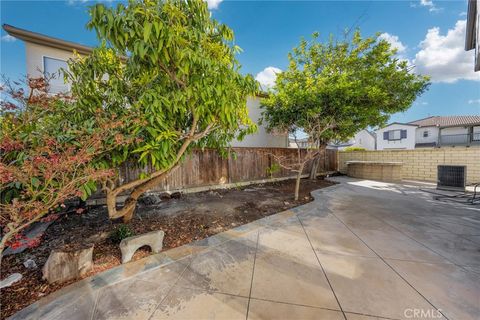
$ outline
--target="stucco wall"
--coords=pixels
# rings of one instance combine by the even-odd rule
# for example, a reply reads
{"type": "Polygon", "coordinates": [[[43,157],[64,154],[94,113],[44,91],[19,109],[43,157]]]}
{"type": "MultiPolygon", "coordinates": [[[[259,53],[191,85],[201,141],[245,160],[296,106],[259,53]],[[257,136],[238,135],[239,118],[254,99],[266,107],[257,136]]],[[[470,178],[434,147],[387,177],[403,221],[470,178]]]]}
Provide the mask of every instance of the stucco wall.
{"type": "Polygon", "coordinates": [[[375,139],[370,133],[365,130],[360,130],[355,136],[353,140],[353,146],[363,147],[364,148],[368,150],[375,150],[375,139]]]}
{"type": "Polygon", "coordinates": [[[25,43],[26,53],[26,70],[28,75],[34,77],[38,77],[43,75],[43,57],[46,56],[52,58],[68,61],[67,60],[73,57],[73,52],[58,49],[40,45],[32,43],[27,42],[25,43]]]}
{"type": "Polygon", "coordinates": [[[258,123],[261,117],[260,100],[262,98],[256,97],[248,97],[247,100],[247,106],[250,118],[257,124],[258,128],[257,132],[253,134],[247,136],[241,141],[236,140],[232,142],[232,146],[235,147],[288,147],[288,135],[284,134],[281,135],[268,133],[263,125],[259,125],[258,123]]]}
{"type": "Polygon", "coordinates": [[[377,150],[392,149],[414,149],[415,145],[416,126],[397,124],[393,124],[391,125],[377,130],[377,150]],[[388,141],[390,140],[384,140],[383,135],[384,131],[389,131],[391,130],[407,130],[407,136],[405,139],[388,141]]]}
{"type": "Polygon", "coordinates": [[[467,165],[467,183],[480,182],[480,147],[444,147],[446,148],[405,150],[362,151],[350,152],[340,151],[338,154],[338,166],[340,172],[345,173],[347,168],[345,161],[371,161],[394,162],[402,162],[402,178],[409,180],[419,180],[436,182],[437,178],[437,165],[447,164],[458,165],[467,165]]]}
{"type": "Polygon", "coordinates": [[[439,131],[438,127],[432,127],[425,127],[417,128],[416,131],[416,143],[431,143],[433,142],[438,143],[438,135],[439,131]],[[424,137],[423,135],[425,131],[428,131],[428,137],[424,137]]]}

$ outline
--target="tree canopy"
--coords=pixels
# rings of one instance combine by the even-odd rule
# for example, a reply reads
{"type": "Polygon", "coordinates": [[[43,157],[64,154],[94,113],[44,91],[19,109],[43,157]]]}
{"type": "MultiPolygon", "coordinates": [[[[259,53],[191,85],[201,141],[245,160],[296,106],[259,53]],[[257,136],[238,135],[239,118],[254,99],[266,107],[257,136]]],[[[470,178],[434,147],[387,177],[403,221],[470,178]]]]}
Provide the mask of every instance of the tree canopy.
{"type": "Polygon", "coordinates": [[[99,3],[91,7],[88,27],[95,30],[102,45],[90,55],[70,63],[68,78],[72,85],[72,93],[78,100],[78,119],[82,121],[96,117],[96,113],[101,113],[103,117],[121,117],[126,114],[134,114],[133,120],[124,124],[124,136],[134,138],[132,143],[116,145],[97,160],[105,167],[116,167],[126,161],[132,161],[142,167],[150,166],[154,169],[152,173],[118,186],[112,180],[104,186],[110,199],[109,210],[111,217],[126,216],[130,219],[138,196],[165,177],[193,147],[226,147],[233,138],[240,138],[256,129],[248,116],[245,98],[256,93],[258,85],[251,75],[241,75],[240,66],[235,56],[241,49],[234,44],[233,30],[211,18],[205,2],[200,0],[148,0],[142,1],[130,0],[127,6],[119,3],[114,9],[99,3]],[[112,203],[117,194],[132,189],[130,198],[119,212],[112,203]]]}
{"type": "Polygon", "coordinates": [[[419,95],[429,87],[428,77],[415,74],[407,61],[399,59],[396,55],[396,51],[387,41],[379,39],[378,36],[363,38],[357,29],[350,39],[339,40],[332,36],[326,42],[321,42],[318,33],[314,33],[310,41],[303,39],[288,55],[289,65],[287,70],[277,75],[276,83],[268,98],[263,100],[264,119],[269,127],[289,131],[302,130],[309,136],[313,145],[327,142],[332,139],[345,140],[351,137],[359,130],[384,124],[391,114],[407,110],[419,95]]]}

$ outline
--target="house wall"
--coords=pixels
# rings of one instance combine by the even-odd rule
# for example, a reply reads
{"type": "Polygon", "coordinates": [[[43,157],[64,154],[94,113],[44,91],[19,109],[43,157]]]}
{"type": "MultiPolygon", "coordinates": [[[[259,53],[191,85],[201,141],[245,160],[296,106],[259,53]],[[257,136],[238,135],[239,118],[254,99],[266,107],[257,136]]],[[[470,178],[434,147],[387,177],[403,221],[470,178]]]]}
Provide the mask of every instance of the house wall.
{"type": "Polygon", "coordinates": [[[431,143],[433,142],[438,143],[438,139],[439,129],[440,128],[433,126],[429,127],[425,127],[417,128],[416,131],[415,140],[416,138],[416,143],[431,143]],[[423,134],[426,131],[430,132],[429,133],[428,137],[424,137],[423,134]]]}
{"type": "Polygon", "coordinates": [[[338,154],[338,163],[339,171],[343,173],[347,173],[347,166],[345,162],[350,161],[368,161],[391,162],[402,162],[402,179],[413,180],[419,180],[437,182],[437,166],[445,164],[460,165],[467,165],[467,183],[472,183],[480,181],[480,147],[476,146],[466,147],[461,147],[457,146],[452,148],[438,148],[424,149],[402,150],[364,151],[349,152],[341,151],[338,154]]]}
{"type": "Polygon", "coordinates": [[[27,75],[33,77],[38,77],[43,76],[43,57],[45,56],[53,58],[67,61],[73,57],[73,52],[54,48],[27,42],[25,42],[26,54],[26,67],[27,75]]]}
{"type": "Polygon", "coordinates": [[[276,134],[268,133],[264,125],[260,125],[258,124],[261,117],[261,111],[260,105],[261,97],[248,97],[247,100],[247,106],[250,118],[257,124],[258,128],[257,132],[253,134],[247,136],[241,141],[235,140],[230,144],[234,147],[275,147],[284,148],[289,146],[288,135],[286,134],[276,134]]]}
{"type": "Polygon", "coordinates": [[[365,130],[360,130],[354,137],[352,142],[352,146],[365,148],[367,150],[375,150],[375,139],[370,133],[365,130]]]}
{"type": "Polygon", "coordinates": [[[416,126],[397,124],[393,124],[386,127],[380,129],[376,131],[377,146],[377,150],[392,149],[415,149],[416,126]],[[404,139],[391,141],[383,139],[383,132],[392,130],[407,130],[407,137],[404,139]]]}

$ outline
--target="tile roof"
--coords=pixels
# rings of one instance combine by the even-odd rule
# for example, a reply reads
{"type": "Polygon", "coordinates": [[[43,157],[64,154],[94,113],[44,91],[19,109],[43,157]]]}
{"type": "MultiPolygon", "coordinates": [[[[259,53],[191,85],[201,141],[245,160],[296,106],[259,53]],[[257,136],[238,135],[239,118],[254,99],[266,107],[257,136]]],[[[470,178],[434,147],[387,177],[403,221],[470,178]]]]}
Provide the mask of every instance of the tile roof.
{"type": "Polygon", "coordinates": [[[408,123],[411,124],[417,125],[420,127],[432,126],[447,127],[453,126],[474,125],[480,125],[480,115],[470,115],[466,116],[434,116],[414,121],[408,123]]]}

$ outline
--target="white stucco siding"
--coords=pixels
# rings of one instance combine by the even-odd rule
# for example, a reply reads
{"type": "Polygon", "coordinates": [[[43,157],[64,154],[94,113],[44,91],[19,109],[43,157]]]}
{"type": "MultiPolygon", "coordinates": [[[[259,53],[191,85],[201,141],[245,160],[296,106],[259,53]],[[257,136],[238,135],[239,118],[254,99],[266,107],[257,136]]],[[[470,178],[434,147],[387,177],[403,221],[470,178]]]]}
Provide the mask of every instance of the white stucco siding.
{"type": "MultiPolygon", "coordinates": [[[[53,48],[46,46],[27,42],[25,43],[26,53],[26,61],[27,75],[30,77],[42,77],[45,73],[44,66],[45,68],[44,59],[48,58],[60,61],[65,61],[65,62],[74,57],[73,51],[70,51],[53,48]]],[[[58,74],[54,73],[55,78],[50,80],[50,86],[51,92],[68,91],[69,89],[68,84],[65,84],[62,77],[58,74]]]]}
{"type": "Polygon", "coordinates": [[[366,130],[360,130],[354,137],[352,142],[353,142],[352,146],[365,148],[367,150],[375,150],[375,138],[366,130]]]}
{"type": "Polygon", "coordinates": [[[67,61],[73,57],[73,50],[72,52],[49,47],[32,43],[26,42],[25,45],[26,50],[27,70],[26,70],[28,75],[34,77],[38,77],[43,75],[44,69],[43,58],[46,57],[67,61]]]}
{"type": "Polygon", "coordinates": [[[439,129],[440,128],[433,126],[429,127],[421,127],[416,129],[416,143],[434,143],[432,142],[438,143],[438,139],[439,129]],[[425,132],[427,132],[427,136],[426,137],[424,136],[425,132]]]}
{"type": "Polygon", "coordinates": [[[241,141],[235,140],[230,144],[234,147],[288,147],[288,134],[276,134],[268,133],[263,125],[259,125],[258,123],[261,117],[260,98],[258,97],[248,97],[247,100],[247,105],[249,116],[257,125],[258,129],[256,133],[247,136],[241,141]]]}
{"type": "Polygon", "coordinates": [[[414,149],[415,145],[416,131],[417,127],[415,126],[399,124],[392,124],[388,126],[381,129],[377,130],[376,135],[377,133],[377,150],[392,149],[414,149]],[[395,130],[406,130],[406,138],[395,140],[384,140],[384,132],[388,131],[392,131],[395,130]]]}

